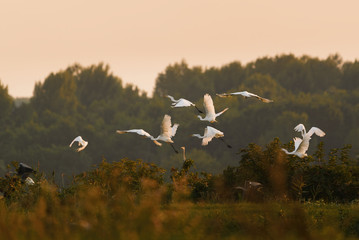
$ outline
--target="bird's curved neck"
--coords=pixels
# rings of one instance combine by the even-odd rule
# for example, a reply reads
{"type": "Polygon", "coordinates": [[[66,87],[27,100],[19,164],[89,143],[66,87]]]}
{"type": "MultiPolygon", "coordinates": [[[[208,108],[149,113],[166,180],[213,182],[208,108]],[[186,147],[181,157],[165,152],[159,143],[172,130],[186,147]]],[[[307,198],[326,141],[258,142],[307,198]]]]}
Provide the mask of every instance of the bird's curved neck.
{"type": "Polygon", "coordinates": [[[302,136],[304,137],[307,133],[305,127],[303,125],[302,136]]]}
{"type": "Polygon", "coordinates": [[[159,140],[159,139],[161,135],[157,136],[156,138],[152,136],[151,139],[151,140],[155,141],[159,140]]]}
{"type": "Polygon", "coordinates": [[[202,136],[199,134],[194,134],[192,135],[193,137],[204,138],[204,136],[202,136]]]}
{"type": "Polygon", "coordinates": [[[206,120],[203,118],[201,117],[203,116],[198,115],[198,118],[202,121],[206,120]]]}

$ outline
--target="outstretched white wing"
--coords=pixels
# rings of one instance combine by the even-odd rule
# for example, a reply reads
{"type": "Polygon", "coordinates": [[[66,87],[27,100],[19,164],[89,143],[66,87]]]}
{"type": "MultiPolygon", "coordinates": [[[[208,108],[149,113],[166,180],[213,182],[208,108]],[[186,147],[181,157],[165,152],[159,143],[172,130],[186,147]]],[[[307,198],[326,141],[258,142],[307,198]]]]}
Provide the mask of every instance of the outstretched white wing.
{"type": "Polygon", "coordinates": [[[316,127],[312,127],[308,132],[308,135],[311,136],[315,133],[317,136],[321,137],[325,136],[325,132],[324,132],[320,129],[316,127]]]}
{"type": "Polygon", "coordinates": [[[306,135],[306,130],[304,125],[300,123],[300,124],[297,125],[294,129],[295,131],[300,132],[301,132],[301,133],[304,138],[305,133],[306,135]]]}
{"type": "Polygon", "coordinates": [[[78,143],[79,141],[79,145],[83,140],[81,136],[76,137],[70,144],[69,146],[70,148],[73,144],[73,143],[77,141],[78,143]]]}
{"type": "Polygon", "coordinates": [[[70,144],[69,146],[70,148],[73,144],[73,143],[77,141],[79,146],[82,146],[76,150],[78,151],[78,152],[83,150],[88,144],[88,142],[83,140],[81,136],[76,137],[70,144]]]}
{"type": "Polygon", "coordinates": [[[116,132],[120,134],[129,133],[135,133],[139,135],[143,136],[147,138],[150,138],[156,145],[161,146],[162,144],[155,140],[154,137],[147,132],[142,129],[131,129],[129,130],[117,130],[116,132]]]}
{"type": "Polygon", "coordinates": [[[117,130],[116,132],[120,134],[129,133],[135,133],[142,136],[149,138],[153,137],[147,132],[142,129],[131,129],[129,130],[117,130]]]}
{"type": "Polygon", "coordinates": [[[237,92],[231,93],[229,94],[233,96],[236,95],[240,95],[246,98],[253,97],[259,97],[258,95],[251,93],[250,93],[247,91],[240,91],[242,92],[237,92]]]}
{"type": "Polygon", "coordinates": [[[161,135],[165,136],[169,138],[171,138],[172,134],[171,122],[171,118],[170,116],[166,114],[163,119],[161,126],[161,135]]]}
{"type": "Polygon", "coordinates": [[[239,92],[231,93],[231,95],[241,95],[246,98],[253,97],[254,97],[263,102],[268,103],[273,102],[273,100],[271,100],[261,97],[258,95],[251,93],[247,91],[241,91],[243,92],[239,92]]]}
{"type": "Polygon", "coordinates": [[[294,143],[294,147],[295,147],[293,152],[296,152],[298,149],[303,140],[297,137],[293,138],[294,143]]]}
{"type": "Polygon", "coordinates": [[[172,108],[173,107],[185,107],[194,106],[194,104],[188,100],[182,98],[178,100],[177,103],[173,104],[172,108]]]}
{"type": "Polygon", "coordinates": [[[178,125],[177,123],[173,125],[171,130],[171,132],[172,130],[171,137],[174,137],[177,131],[179,124],[178,125]]]}
{"type": "Polygon", "coordinates": [[[203,105],[205,109],[206,116],[211,115],[215,115],[215,110],[212,98],[211,97],[209,94],[205,94],[204,96],[204,100],[203,105]]]}
{"type": "Polygon", "coordinates": [[[297,125],[294,129],[294,130],[298,132],[305,131],[306,131],[305,126],[304,125],[300,123],[300,124],[297,125]]]}
{"type": "Polygon", "coordinates": [[[214,128],[210,126],[207,126],[207,135],[211,136],[213,135],[215,137],[224,137],[224,133],[219,130],[214,128]]]}
{"type": "Polygon", "coordinates": [[[282,148],[281,150],[285,152],[287,154],[295,154],[297,151],[302,142],[302,139],[301,139],[297,137],[296,137],[294,138],[293,139],[294,143],[294,147],[295,147],[293,151],[292,152],[288,152],[286,149],[282,148]]]}
{"type": "Polygon", "coordinates": [[[222,137],[224,136],[223,132],[220,131],[212,127],[208,126],[205,128],[204,137],[202,141],[202,145],[208,145],[209,142],[215,137],[222,137]]]}
{"type": "Polygon", "coordinates": [[[246,98],[253,97],[257,98],[258,99],[263,102],[268,103],[273,102],[273,100],[270,100],[259,96],[255,94],[251,93],[247,91],[240,91],[242,92],[237,92],[226,94],[228,93],[217,94],[217,96],[221,97],[236,96],[240,95],[246,98]]]}
{"type": "Polygon", "coordinates": [[[170,98],[172,102],[172,106],[171,106],[172,108],[177,107],[184,107],[195,106],[195,104],[194,104],[190,101],[186,99],[182,98],[181,98],[177,100],[172,97],[173,96],[167,95],[165,96],[169,98],[170,98]]]}
{"type": "Polygon", "coordinates": [[[229,109],[230,108],[225,108],[224,110],[220,112],[215,115],[217,118],[219,116],[229,109]]]}
{"type": "Polygon", "coordinates": [[[216,95],[223,98],[224,97],[230,97],[231,95],[232,94],[223,93],[219,94],[217,93],[216,95]]]}
{"type": "Polygon", "coordinates": [[[202,145],[204,146],[208,145],[208,143],[212,140],[213,136],[211,137],[209,132],[208,129],[208,125],[205,129],[202,141],[202,145]]]}

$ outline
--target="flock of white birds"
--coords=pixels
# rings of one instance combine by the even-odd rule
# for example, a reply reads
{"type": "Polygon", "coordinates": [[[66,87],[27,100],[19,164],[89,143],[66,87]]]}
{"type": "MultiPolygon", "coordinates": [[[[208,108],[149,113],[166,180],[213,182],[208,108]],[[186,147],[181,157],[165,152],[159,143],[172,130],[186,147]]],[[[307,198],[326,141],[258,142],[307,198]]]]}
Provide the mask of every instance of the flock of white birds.
{"type": "MultiPolygon", "coordinates": [[[[144,130],[142,129],[119,130],[115,131],[119,134],[130,133],[135,133],[151,140],[158,146],[162,145],[159,141],[166,142],[170,144],[176,153],[178,153],[173,144],[174,142],[172,139],[175,135],[179,126],[180,125],[176,123],[172,125],[170,116],[166,114],[162,120],[161,129],[161,133],[156,138],[144,130]]],[[[303,124],[299,124],[293,129],[298,132],[301,132],[302,138],[296,137],[293,139],[295,148],[293,152],[289,152],[285,149],[282,149],[286,154],[293,155],[303,158],[307,156],[307,151],[309,147],[309,142],[313,134],[322,137],[326,134],[320,129],[316,127],[312,127],[307,133],[303,124]]],[[[203,100],[203,104],[205,111],[205,116],[198,115],[198,118],[202,121],[207,121],[211,123],[217,122],[216,119],[218,117],[228,110],[228,107],[216,114],[213,100],[209,94],[205,94],[203,100]]],[[[202,145],[206,146],[213,138],[217,138],[221,140],[230,148],[232,147],[223,140],[224,134],[222,131],[210,126],[207,126],[204,131],[204,135],[196,134],[190,135],[202,139],[202,145]]],[[[215,94],[220,97],[242,96],[245,98],[253,97],[265,103],[270,103],[274,101],[267,99],[246,91],[239,92],[229,93],[215,94]]],[[[171,108],[186,107],[195,107],[199,113],[203,113],[195,104],[188,100],[183,98],[177,100],[168,94],[167,97],[172,101],[171,108]]],[[[78,142],[77,152],[82,151],[88,145],[87,141],[83,140],[81,136],[78,136],[71,142],[70,147],[76,142],[78,142]]],[[[186,148],[182,147],[183,151],[186,148]]]]}

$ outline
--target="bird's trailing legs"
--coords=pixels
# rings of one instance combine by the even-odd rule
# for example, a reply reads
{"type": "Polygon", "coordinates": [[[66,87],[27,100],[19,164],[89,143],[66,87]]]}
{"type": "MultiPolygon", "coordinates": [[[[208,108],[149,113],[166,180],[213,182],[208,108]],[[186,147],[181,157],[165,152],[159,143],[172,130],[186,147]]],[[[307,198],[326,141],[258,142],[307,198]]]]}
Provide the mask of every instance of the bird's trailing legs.
{"type": "Polygon", "coordinates": [[[173,144],[174,143],[170,143],[170,144],[174,151],[178,154],[179,153],[175,148],[173,144]]]}
{"type": "Polygon", "coordinates": [[[194,106],[197,110],[199,113],[204,113],[196,106],[194,106]]]}
{"type": "Polygon", "coordinates": [[[227,143],[226,142],[223,138],[218,138],[225,143],[228,148],[232,148],[232,146],[227,143]]]}

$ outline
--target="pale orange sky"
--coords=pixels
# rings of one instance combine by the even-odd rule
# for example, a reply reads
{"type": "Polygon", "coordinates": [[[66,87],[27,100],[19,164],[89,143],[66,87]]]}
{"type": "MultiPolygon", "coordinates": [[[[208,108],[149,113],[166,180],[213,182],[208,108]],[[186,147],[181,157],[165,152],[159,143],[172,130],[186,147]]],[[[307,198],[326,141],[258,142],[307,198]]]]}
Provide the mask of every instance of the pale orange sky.
{"type": "Polygon", "coordinates": [[[298,56],[305,54],[322,59],[333,53],[338,53],[348,62],[359,58],[359,1],[355,0],[334,1],[330,0],[299,1],[275,0],[184,0],[177,1],[165,0],[135,0],[131,1],[109,0],[63,0],[59,1],[39,0],[0,0],[0,81],[7,86],[12,97],[32,96],[35,82],[42,81],[52,72],[57,72],[76,62],[84,66],[103,62],[109,65],[113,74],[122,78],[124,84],[132,83],[151,95],[157,75],[164,70],[166,66],[185,59],[190,66],[199,65],[206,67],[214,66],[218,67],[236,60],[245,64],[259,57],[288,53],[292,53],[298,56]]]}

